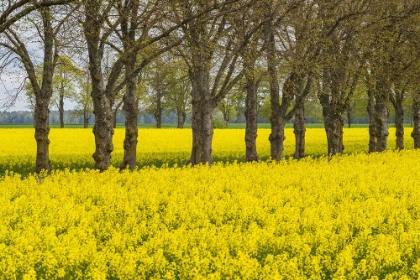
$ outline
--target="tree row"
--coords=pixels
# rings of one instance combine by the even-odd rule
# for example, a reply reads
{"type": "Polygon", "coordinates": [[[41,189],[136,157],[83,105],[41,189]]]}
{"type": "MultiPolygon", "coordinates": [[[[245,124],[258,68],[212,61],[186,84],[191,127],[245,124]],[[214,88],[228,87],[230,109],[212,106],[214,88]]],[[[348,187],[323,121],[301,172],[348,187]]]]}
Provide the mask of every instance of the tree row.
{"type": "Polygon", "coordinates": [[[213,116],[216,109],[222,112],[225,120],[229,120],[230,106],[242,97],[246,124],[245,137],[247,161],[258,161],[256,144],[259,110],[263,110],[261,101],[266,94],[271,126],[270,143],[272,160],[278,161],[283,158],[284,126],[293,118],[296,144],[295,158],[305,157],[305,104],[315,102],[321,107],[328,145],[326,152],[333,156],[344,152],[343,136],[344,118],[350,119],[352,110],[359,104],[365,104],[369,120],[369,152],[380,152],[387,149],[388,127],[390,108],[394,110],[398,149],[403,149],[405,102],[412,102],[413,136],[415,149],[420,147],[420,92],[419,88],[420,50],[420,3],[409,0],[349,0],[343,1],[307,0],[216,0],[212,1],[190,0],[100,0],[78,1],[21,0],[1,2],[0,29],[0,69],[3,80],[11,77],[17,82],[15,94],[26,90],[33,98],[35,138],[37,143],[36,172],[50,170],[49,151],[49,109],[54,91],[63,96],[71,91],[66,81],[76,80],[75,73],[86,78],[75,86],[92,105],[95,122],[93,131],[95,138],[95,151],[93,158],[97,169],[106,170],[111,163],[114,110],[120,108],[125,114],[124,154],[120,169],[135,168],[138,137],[138,110],[147,102],[155,104],[156,116],[161,116],[162,102],[170,102],[177,113],[179,124],[185,122],[186,110],[190,109],[192,131],[191,164],[206,164],[212,161],[213,116]]]}

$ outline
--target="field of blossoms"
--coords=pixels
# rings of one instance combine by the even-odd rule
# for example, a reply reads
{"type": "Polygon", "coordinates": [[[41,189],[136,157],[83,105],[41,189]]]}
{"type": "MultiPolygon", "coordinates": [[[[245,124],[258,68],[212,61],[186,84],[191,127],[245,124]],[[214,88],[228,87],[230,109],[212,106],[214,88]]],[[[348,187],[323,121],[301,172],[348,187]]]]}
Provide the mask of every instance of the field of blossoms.
{"type": "MultiPolygon", "coordinates": [[[[0,279],[419,279],[420,270],[420,151],[414,150],[407,130],[406,151],[394,152],[394,130],[390,131],[389,152],[367,155],[367,128],[345,129],[345,155],[331,158],[325,157],[325,133],[323,129],[307,129],[307,158],[299,161],[288,159],[276,164],[266,161],[269,155],[268,130],[259,130],[258,146],[261,163],[244,163],[244,130],[216,130],[213,147],[215,163],[211,166],[186,167],[191,145],[191,130],[162,129],[146,129],[139,131],[139,168],[133,172],[111,169],[102,173],[92,170],[93,135],[90,129],[52,129],[50,152],[54,171],[50,174],[33,175],[35,146],[32,129],[0,129],[0,279]]],[[[117,167],[122,157],[123,129],[116,129],[113,164],[117,167]]],[[[286,158],[293,153],[293,132],[288,128],[285,152],[286,158]]]]}

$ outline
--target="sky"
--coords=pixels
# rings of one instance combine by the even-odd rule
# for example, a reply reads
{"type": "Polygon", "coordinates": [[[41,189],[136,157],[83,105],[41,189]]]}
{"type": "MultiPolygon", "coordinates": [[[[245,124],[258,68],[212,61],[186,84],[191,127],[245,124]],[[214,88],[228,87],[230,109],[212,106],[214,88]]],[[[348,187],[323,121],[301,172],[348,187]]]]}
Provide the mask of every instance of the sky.
{"type": "MultiPolygon", "coordinates": [[[[29,103],[26,98],[24,91],[20,91],[17,95],[17,89],[20,85],[23,80],[23,78],[9,76],[4,74],[2,74],[0,81],[0,111],[6,111],[10,112],[15,111],[32,111],[29,107],[29,103]],[[11,101],[14,104],[10,105],[11,101]]],[[[68,100],[65,100],[64,106],[65,110],[69,110],[74,109],[75,103],[68,100]]],[[[58,110],[52,106],[49,108],[52,110],[58,110]]]]}
{"type": "Polygon", "coordinates": [[[0,84],[0,107],[1,111],[5,110],[10,111],[29,111],[28,104],[26,100],[25,93],[20,91],[16,98],[17,90],[23,80],[23,77],[14,77],[10,74],[1,73],[0,84]],[[14,106],[10,106],[11,100],[14,100],[14,106]]]}

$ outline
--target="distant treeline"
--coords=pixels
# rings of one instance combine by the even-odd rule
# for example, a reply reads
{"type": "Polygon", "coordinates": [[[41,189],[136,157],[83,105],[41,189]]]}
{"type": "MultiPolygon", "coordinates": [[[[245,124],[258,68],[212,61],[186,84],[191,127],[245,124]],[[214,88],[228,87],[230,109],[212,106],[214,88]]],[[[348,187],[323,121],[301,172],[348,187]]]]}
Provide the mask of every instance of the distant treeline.
{"type": "MultiPolygon", "coordinates": [[[[0,113],[0,124],[33,124],[34,119],[33,116],[33,112],[29,111],[4,111],[0,113]]],[[[75,116],[74,111],[70,110],[64,111],[64,124],[83,124],[83,117],[75,116]]],[[[143,113],[138,115],[138,124],[155,124],[156,122],[154,115],[143,113]]],[[[162,119],[162,123],[177,124],[177,116],[175,112],[167,114],[163,114],[162,119]]],[[[49,116],[50,124],[59,124],[59,111],[51,111],[49,116]]],[[[353,117],[351,123],[354,124],[366,124],[370,121],[366,115],[361,117],[353,117]]],[[[322,123],[322,119],[316,116],[307,116],[305,122],[309,124],[318,123],[322,123]]],[[[243,115],[241,115],[236,118],[231,120],[230,123],[245,123],[245,119],[243,115]]],[[[118,112],[116,122],[120,124],[124,124],[124,116],[123,112],[118,112]]],[[[260,116],[258,120],[261,123],[266,123],[270,121],[264,116],[260,116]]],[[[388,123],[393,123],[395,116],[391,113],[388,123]]],[[[404,123],[411,123],[413,118],[407,116],[404,123]]],[[[95,122],[94,114],[89,120],[91,124],[95,122]]],[[[187,114],[187,123],[191,123],[191,116],[187,114]]],[[[221,119],[222,117],[215,113],[214,119],[221,119]]],[[[290,122],[293,123],[293,118],[290,122]]]]}
{"type": "MultiPolygon", "coordinates": [[[[33,112],[29,111],[4,111],[0,113],[0,124],[33,124],[34,120],[33,116],[33,112]]],[[[73,110],[69,110],[64,112],[64,124],[83,124],[83,117],[75,116],[73,110]]],[[[139,114],[138,119],[139,123],[150,124],[155,123],[155,119],[153,115],[149,114],[139,114]]],[[[59,111],[50,111],[49,120],[51,124],[60,124],[59,111]]],[[[176,123],[177,121],[175,112],[168,115],[163,115],[163,123],[176,123]]],[[[120,111],[117,115],[117,123],[124,123],[124,114],[120,111]]],[[[89,119],[89,123],[94,123],[95,119],[94,115],[89,119]]]]}

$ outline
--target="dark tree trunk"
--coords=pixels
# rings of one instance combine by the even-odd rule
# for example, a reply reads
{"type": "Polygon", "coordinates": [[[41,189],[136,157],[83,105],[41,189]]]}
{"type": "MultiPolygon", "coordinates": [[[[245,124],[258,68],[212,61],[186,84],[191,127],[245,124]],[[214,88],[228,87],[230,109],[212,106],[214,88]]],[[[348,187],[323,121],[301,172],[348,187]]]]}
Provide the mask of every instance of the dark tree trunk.
{"type": "Polygon", "coordinates": [[[396,137],[396,147],[399,151],[404,149],[404,109],[402,103],[400,103],[395,105],[395,117],[396,137]]]}
{"type": "Polygon", "coordinates": [[[52,94],[52,80],[54,71],[54,67],[57,59],[57,55],[54,51],[54,36],[49,12],[42,13],[44,33],[44,63],[42,85],[39,92],[36,95],[36,103],[34,111],[34,117],[35,139],[37,144],[36,165],[35,170],[38,174],[43,170],[50,171],[51,169],[49,154],[49,134],[50,130],[49,125],[49,105],[52,94]]]}
{"type": "Polygon", "coordinates": [[[324,113],[324,123],[327,137],[328,145],[328,155],[337,155],[342,154],[344,150],[343,139],[343,131],[344,121],[342,116],[333,110],[327,110],[329,111],[324,113]]]}
{"type": "Polygon", "coordinates": [[[115,108],[113,111],[113,115],[112,120],[114,130],[117,126],[117,122],[118,108],[115,108]]]}
{"type": "Polygon", "coordinates": [[[414,143],[414,148],[416,149],[420,149],[420,94],[418,93],[414,96],[413,101],[413,126],[413,130],[411,134],[412,139],[413,137],[414,143]]]}
{"type": "Polygon", "coordinates": [[[62,81],[61,84],[61,85],[59,97],[59,114],[60,128],[64,128],[64,86],[62,81]]]}
{"type": "Polygon", "coordinates": [[[391,92],[389,96],[389,98],[393,106],[395,112],[395,116],[396,138],[396,149],[399,150],[403,150],[404,148],[404,109],[403,104],[405,97],[405,90],[403,89],[396,89],[394,88],[391,92]]]}
{"type": "MultiPolygon", "coordinates": [[[[103,49],[100,38],[103,20],[98,12],[99,2],[91,0],[85,4],[85,14],[84,31],[87,43],[89,58],[89,66],[92,88],[91,96],[92,96],[95,119],[93,130],[95,141],[95,150],[93,157],[95,164],[95,168],[101,171],[107,170],[111,164],[111,154],[114,148],[112,140],[114,132],[113,127],[113,117],[112,106],[114,101],[114,97],[111,89],[103,89],[102,68],[103,49]]],[[[116,80],[114,72],[112,80],[116,80]]]]}
{"type": "Polygon", "coordinates": [[[258,124],[257,99],[257,90],[258,86],[255,80],[254,68],[255,60],[251,58],[245,58],[244,66],[246,74],[245,73],[246,83],[246,103],[245,112],[246,126],[245,133],[246,155],[246,161],[258,161],[257,145],[256,144],[258,124]]]}
{"type": "Polygon", "coordinates": [[[295,144],[295,152],[293,156],[296,159],[300,159],[305,157],[305,136],[306,132],[305,123],[305,117],[304,102],[301,102],[299,109],[296,110],[295,114],[295,118],[293,128],[294,126],[295,144]]]}
{"type": "Polygon", "coordinates": [[[162,126],[162,101],[160,95],[161,94],[158,94],[156,102],[156,109],[154,114],[156,122],[156,128],[159,128],[159,130],[162,126]]]}
{"type": "MultiPolygon", "coordinates": [[[[271,159],[275,161],[280,161],[283,157],[284,144],[283,143],[285,139],[284,128],[286,122],[284,116],[283,107],[286,105],[283,99],[282,107],[280,104],[280,99],[279,95],[280,91],[279,82],[277,71],[277,58],[274,35],[272,29],[268,29],[267,46],[267,67],[270,83],[270,91],[271,113],[270,117],[271,131],[269,138],[271,149],[270,148],[271,159]]],[[[282,96],[285,98],[285,95],[282,96]]]]}
{"type": "Polygon", "coordinates": [[[184,126],[186,119],[186,114],[185,112],[181,110],[177,110],[177,128],[182,129],[184,126]]]}
{"type": "Polygon", "coordinates": [[[334,69],[326,68],[323,73],[324,77],[323,91],[319,96],[319,100],[322,107],[322,110],[324,122],[324,127],[326,132],[328,147],[327,153],[331,156],[342,154],[344,151],[343,132],[344,124],[344,120],[343,116],[349,108],[349,103],[355,89],[357,83],[358,77],[355,73],[351,76],[353,77],[345,76],[349,74],[339,68],[334,69]],[[343,82],[347,79],[352,80],[352,81],[349,87],[343,86],[343,82]]]}
{"type": "Polygon", "coordinates": [[[271,159],[277,161],[278,161],[282,160],[283,156],[284,144],[285,137],[284,130],[285,123],[283,119],[276,114],[272,115],[270,119],[271,125],[271,133],[269,137],[269,139],[271,146],[271,159]]]}
{"type": "Polygon", "coordinates": [[[388,124],[389,110],[387,106],[388,100],[385,96],[379,95],[381,96],[376,96],[376,103],[374,106],[375,113],[374,114],[374,118],[376,137],[377,142],[376,143],[376,152],[384,152],[387,148],[387,141],[389,133],[388,128],[388,124]]]}
{"type": "Polygon", "coordinates": [[[93,157],[95,161],[95,168],[103,171],[109,168],[111,164],[111,154],[113,150],[113,144],[112,140],[114,132],[112,119],[113,119],[112,105],[108,99],[103,97],[104,95],[98,85],[92,85],[92,97],[94,100],[94,105],[95,123],[93,129],[95,140],[95,144],[96,148],[93,157]]]}
{"type": "MultiPolygon", "coordinates": [[[[124,100],[124,97],[123,100],[122,100],[117,104],[113,110],[113,120],[112,118],[113,125],[114,130],[117,126],[117,121],[118,113],[122,104],[123,104],[124,100]]],[[[128,91],[128,87],[127,85],[127,89],[128,91]]]]}
{"type": "Polygon", "coordinates": [[[84,128],[88,128],[89,124],[89,116],[84,115],[83,119],[84,123],[84,128]]]}
{"type": "Polygon", "coordinates": [[[212,141],[213,133],[212,114],[216,106],[209,89],[210,77],[210,73],[209,69],[206,65],[209,63],[205,63],[196,64],[194,73],[190,73],[192,82],[192,127],[193,139],[190,163],[195,164],[211,164],[212,154],[212,141]]]}
{"type": "Polygon", "coordinates": [[[376,152],[376,144],[377,140],[376,139],[376,130],[374,114],[375,114],[374,105],[374,97],[373,90],[369,89],[368,88],[367,95],[368,93],[368,98],[367,111],[369,119],[369,144],[368,148],[369,153],[376,152]]]}
{"type": "Polygon", "coordinates": [[[126,83],[126,92],[124,96],[124,102],[123,109],[125,113],[125,130],[124,151],[124,155],[123,160],[120,166],[120,170],[126,169],[128,166],[132,171],[136,166],[136,160],[138,137],[138,108],[137,89],[136,78],[132,74],[134,70],[135,62],[135,55],[130,58],[130,62],[126,63],[126,77],[132,77],[127,79],[126,83]]]}
{"type": "Polygon", "coordinates": [[[347,113],[347,122],[348,128],[351,128],[352,120],[353,116],[352,118],[352,110],[351,106],[348,106],[347,113]]]}
{"type": "MultiPolygon", "coordinates": [[[[342,154],[344,150],[343,139],[343,133],[344,121],[342,115],[345,111],[346,106],[341,105],[332,101],[340,95],[337,90],[333,92],[331,85],[325,84],[324,87],[324,93],[319,96],[320,103],[321,103],[324,122],[324,127],[326,132],[327,140],[328,155],[338,155],[342,154]]],[[[325,71],[326,75],[329,74],[325,71]]]]}
{"type": "Polygon", "coordinates": [[[50,171],[51,167],[50,165],[49,152],[49,145],[50,141],[48,137],[50,132],[49,123],[49,100],[50,98],[46,96],[46,98],[37,98],[36,105],[34,111],[34,117],[35,138],[37,145],[36,162],[36,166],[35,170],[38,174],[43,170],[50,171]]]}

